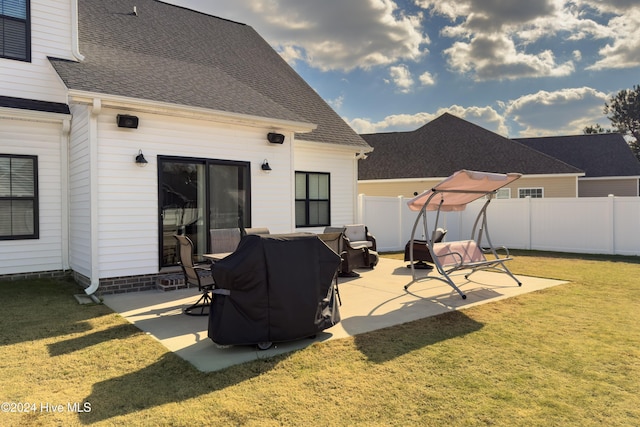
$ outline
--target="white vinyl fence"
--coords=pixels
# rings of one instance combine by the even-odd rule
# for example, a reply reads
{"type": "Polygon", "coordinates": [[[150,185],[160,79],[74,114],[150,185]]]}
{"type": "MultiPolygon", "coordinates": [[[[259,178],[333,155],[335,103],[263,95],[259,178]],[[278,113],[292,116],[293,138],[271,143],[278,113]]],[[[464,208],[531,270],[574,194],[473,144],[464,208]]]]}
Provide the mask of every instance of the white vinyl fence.
{"type": "MultiPolygon", "coordinates": [[[[498,199],[492,200],[487,210],[488,228],[493,245],[514,249],[527,249],[582,253],[630,255],[640,256],[640,197],[617,197],[611,196],[595,198],[552,198],[498,199]]],[[[403,250],[410,237],[418,212],[410,211],[406,203],[409,199],[401,197],[380,197],[360,195],[358,199],[358,221],[367,225],[370,231],[376,238],[379,251],[396,251],[403,250]]],[[[481,199],[468,205],[465,211],[441,213],[440,225],[448,230],[445,240],[450,241],[470,238],[474,221],[485,200],[481,199]]],[[[416,230],[416,238],[424,238],[423,226],[419,224],[416,230]]],[[[429,213],[429,228],[434,224],[435,213],[429,213]]]]}

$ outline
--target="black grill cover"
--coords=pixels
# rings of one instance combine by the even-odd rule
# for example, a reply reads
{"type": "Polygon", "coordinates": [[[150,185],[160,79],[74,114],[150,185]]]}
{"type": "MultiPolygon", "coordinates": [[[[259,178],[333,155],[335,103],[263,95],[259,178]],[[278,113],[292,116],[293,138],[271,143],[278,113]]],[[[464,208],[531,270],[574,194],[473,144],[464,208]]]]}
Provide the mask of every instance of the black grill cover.
{"type": "Polygon", "coordinates": [[[340,262],[340,257],[321,241],[316,235],[300,233],[281,235],[248,235],[243,237],[235,252],[212,265],[212,269],[216,290],[210,310],[208,336],[216,343],[222,345],[239,345],[286,341],[309,337],[339,322],[339,315],[332,280],[340,262]]]}

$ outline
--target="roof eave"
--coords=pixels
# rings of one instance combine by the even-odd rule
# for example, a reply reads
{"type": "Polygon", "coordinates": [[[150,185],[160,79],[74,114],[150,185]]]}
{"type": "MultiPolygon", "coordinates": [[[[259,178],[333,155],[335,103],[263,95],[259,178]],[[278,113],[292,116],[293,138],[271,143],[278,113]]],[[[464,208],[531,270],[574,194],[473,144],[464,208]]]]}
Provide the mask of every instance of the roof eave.
{"type": "MultiPolygon", "coordinates": [[[[427,181],[442,180],[447,177],[423,177],[421,178],[391,178],[387,179],[383,178],[373,179],[359,179],[357,183],[369,183],[373,184],[378,183],[401,183],[420,182],[427,181]]],[[[547,178],[570,177],[577,177],[579,178],[584,176],[584,173],[558,173],[554,174],[522,174],[522,179],[529,178],[547,178]]]]}
{"type": "Polygon", "coordinates": [[[27,120],[32,121],[34,120],[44,122],[59,122],[71,119],[71,114],[52,112],[48,112],[42,111],[21,109],[5,107],[0,107],[0,118],[19,120],[27,120]]]}
{"type": "Polygon", "coordinates": [[[317,124],[308,122],[294,121],[258,116],[177,104],[99,93],[76,90],[69,90],[69,105],[74,103],[92,105],[96,99],[100,100],[101,106],[155,114],[162,114],[177,117],[200,119],[227,124],[235,124],[253,127],[266,127],[281,131],[290,131],[298,133],[307,133],[317,129],[317,124]]]}
{"type": "Polygon", "coordinates": [[[640,179],[640,175],[621,175],[617,176],[600,176],[582,177],[581,180],[586,181],[596,180],[600,181],[609,180],[619,180],[636,179],[640,179]]]}
{"type": "Polygon", "coordinates": [[[327,146],[332,146],[335,150],[353,153],[354,152],[362,158],[366,158],[366,155],[374,151],[374,147],[367,145],[360,145],[344,144],[337,142],[333,143],[329,142],[322,142],[296,138],[296,144],[297,144],[311,148],[327,149],[327,146]]]}

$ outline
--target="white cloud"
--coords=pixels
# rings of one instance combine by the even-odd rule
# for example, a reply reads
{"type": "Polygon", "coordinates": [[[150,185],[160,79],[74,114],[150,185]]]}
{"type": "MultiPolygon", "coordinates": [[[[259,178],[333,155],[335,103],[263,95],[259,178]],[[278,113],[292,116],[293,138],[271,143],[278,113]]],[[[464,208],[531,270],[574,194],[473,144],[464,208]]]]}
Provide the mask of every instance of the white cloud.
{"type": "Polygon", "coordinates": [[[491,107],[464,107],[457,105],[439,109],[435,114],[422,112],[414,114],[404,114],[390,115],[379,121],[375,122],[366,118],[344,119],[357,133],[375,133],[397,131],[409,131],[417,129],[435,118],[447,112],[469,121],[490,130],[500,134],[506,136],[508,132],[503,118],[496,110],[491,107]]]}
{"type": "Polygon", "coordinates": [[[582,52],[579,50],[574,50],[572,56],[573,54],[573,57],[576,62],[580,62],[582,59],[582,52]]]}
{"type": "Polygon", "coordinates": [[[637,9],[629,10],[625,15],[613,18],[609,22],[609,27],[611,28],[613,36],[613,41],[600,49],[599,52],[601,59],[587,69],[599,70],[613,68],[626,68],[640,66],[640,31],[637,30],[640,26],[640,6],[637,9]]]}
{"type": "Polygon", "coordinates": [[[489,106],[484,107],[452,105],[448,107],[438,109],[435,114],[425,113],[390,115],[379,121],[374,121],[364,118],[344,119],[357,133],[372,133],[414,130],[446,112],[450,113],[506,137],[526,137],[582,134],[584,127],[598,123],[609,123],[603,113],[603,106],[609,95],[591,88],[583,87],[581,88],[569,88],[551,92],[542,91],[522,96],[514,100],[499,103],[500,108],[505,111],[501,112],[489,106]],[[524,129],[517,134],[511,133],[507,125],[510,120],[524,129]]]}
{"type": "Polygon", "coordinates": [[[607,99],[607,94],[588,87],[581,88],[569,88],[551,92],[541,91],[523,96],[517,99],[507,102],[504,115],[518,124],[525,129],[520,132],[520,136],[527,137],[551,135],[562,135],[581,134],[584,127],[598,123],[608,123],[603,113],[604,104],[607,99]]]}
{"type": "Polygon", "coordinates": [[[297,48],[293,46],[284,46],[279,52],[280,56],[282,56],[289,64],[293,64],[298,60],[302,59],[303,55],[301,51],[297,48]]]}
{"type": "Polygon", "coordinates": [[[422,86],[431,86],[436,84],[435,78],[432,74],[428,72],[425,72],[419,76],[419,80],[422,86]]]}
{"type": "Polygon", "coordinates": [[[386,82],[392,83],[398,88],[401,93],[409,93],[413,87],[414,81],[410,72],[406,65],[401,64],[401,65],[389,67],[389,71],[391,79],[386,82]]]}
{"type": "Polygon", "coordinates": [[[503,116],[493,108],[488,106],[484,107],[479,107],[475,106],[469,107],[465,107],[454,105],[444,109],[440,109],[437,115],[441,115],[445,112],[448,112],[484,128],[504,136],[508,136],[508,130],[503,116]]]}
{"type": "Polygon", "coordinates": [[[338,110],[342,107],[344,100],[344,95],[341,95],[336,98],[332,100],[327,100],[327,102],[334,110],[338,110]]]}
{"type": "Polygon", "coordinates": [[[416,0],[416,4],[433,14],[447,17],[453,22],[441,31],[442,36],[453,39],[452,45],[444,51],[452,71],[468,73],[477,80],[489,80],[516,79],[526,77],[560,77],[569,75],[575,72],[574,64],[570,61],[557,63],[555,58],[564,48],[563,43],[553,43],[551,47],[534,49],[532,44],[541,40],[550,41],[552,37],[560,37],[565,42],[589,39],[600,44],[601,59],[588,68],[596,69],[632,67],[640,65],[640,32],[636,31],[640,24],[640,4],[635,0],[546,0],[527,2],[507,2],[499,0],[416,0]]]}
{"type": "Polygon", "coordinates": [[[553,52],[546,50],[534,55],[518,52],[513,41],[502,34],[497,34],[486,36],[477,36],[469,43],[457,42],[444,51],[448,58],[448,64],[453,70],[465,73],[472,73],[477,81],[497,79],[496,80],[506,79],[511,80],[526,77],[556,77],[570,75],[574,70],[574,66],[571,60],[561,64],[556,63],[553,52]]]}
{"type": "Polygon", "coordinates": [[[414,130],[436,117],[437,116],[429,113],[418,113],[414,114],[399,114],[387,116],[382,121],[374,122],[366,118],[357,118],[352,120],[346,119],[344,120],[358,133],[374,133],[396,131],[414,130]]]}
{"type": "MultiPolygon", "coordinates": [[[[425,13],[450,19],[450,24],[441,31],[441,36],[450,40],[450,46],[444,48],[452,71],[467,73],[479,80],[566,76],[575,72],[567,54],[566,43],[588,40],[601,57],[589,68],[595,70],[638,66],[640,59],[640,3],[636,0],[540,0],[523,2],[498,0],[413,0],[422,12],[409,11],[408,7],[399,8],[396,0],[357,0],[324,2],[309,0],[236,0],[230,3],[219,0],[166,0],[251,25],[277,49],[290,64],[301,61],[322,71],[336,70],[348,72],[357,68],[368,69],[422,60],[428,52],[429,39],[423,26],[425,13]],[[488,42],[495,47],[488,59],[481,55],[488,42]],[[562,42],[552,44],[552,37],[560,37],[562,42]],[[508,48],[504,53],[494,50],[502,47],[508,48]],[[544,46],[534,46],[540,40],[544,46]]],[[[583,58],[592,57],[582,50],[583,58]]]]}
{"type": "Polygon", "coordinates": [[[420,13],[411,15],[399,9],[393,0],[351,0],[347,2],[329,2],[290,0],[235,0],[244,4],[250,13],[260,16],[263,21],[258,31],[282,52],[294,45],[301,53],[299,59],[322,71],[337,70],[349,71],[357,68],[368,69],[372,67],[389,65],[402,61],[420,59],[428,52],[426,48],[429,41],[421,26],[422,15],[420,13]]]}

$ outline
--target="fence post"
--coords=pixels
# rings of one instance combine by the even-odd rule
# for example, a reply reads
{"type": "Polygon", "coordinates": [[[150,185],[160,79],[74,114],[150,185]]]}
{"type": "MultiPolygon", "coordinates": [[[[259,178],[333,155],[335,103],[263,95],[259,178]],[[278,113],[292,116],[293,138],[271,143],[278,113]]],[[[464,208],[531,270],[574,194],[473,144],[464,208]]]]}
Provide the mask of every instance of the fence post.
{"type": "Polygon", "coordinates": [[[526,206],[527,230],[526,243],[525,245],[527,250],[533,250],[532,235],[533,235],[532,230],[533,226],[532,207],[532,199],[530,196],[526,196],[525,201],[526,199],[526,206]]]}
{"type": "Polygon", "coordinates": [[[403,204],[404,196],[400,195],[396,197],[398,202],[397,209],[398,220],[397,225],[397,238],[396,242],[398,247],[402,247],[402,242],[404,225],[403,220],[404,215],[403,214],[403,208],[404,202],[403,204]]]}
{"type": "Polygon", "coordinates": [[[615,239],[615,198],[614,194],[609,194],[607,198],[609,219],[608,223],[609,239],[608,244],[609,254],[616,254],[615,239]]]}
{"type": "Polygon", "coordinates": [[[356,221],[354,222],[361,224],[366,224],[365,219],[366,215],[365,208],[365,194],[360,193],[362,194],[358,194],[357,199],[357,208],[356,221]]]}

